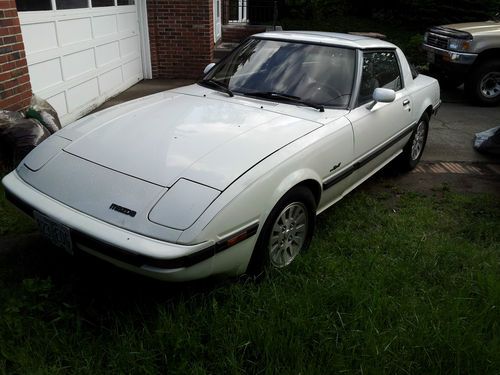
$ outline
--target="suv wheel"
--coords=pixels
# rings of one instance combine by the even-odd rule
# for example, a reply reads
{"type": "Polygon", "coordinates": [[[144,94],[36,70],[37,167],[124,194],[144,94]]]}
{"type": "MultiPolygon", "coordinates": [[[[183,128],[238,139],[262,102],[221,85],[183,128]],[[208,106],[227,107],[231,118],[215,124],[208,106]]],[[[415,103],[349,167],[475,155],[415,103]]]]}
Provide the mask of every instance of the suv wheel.
{"type": "Polygon", "coordinates": [[[482,63],[475,68],[470,74],[465,83],[465,89],[468,96],[476,103],[486,106],[492,106],[500,104],[500,60],[490,60],[482,63]]]}

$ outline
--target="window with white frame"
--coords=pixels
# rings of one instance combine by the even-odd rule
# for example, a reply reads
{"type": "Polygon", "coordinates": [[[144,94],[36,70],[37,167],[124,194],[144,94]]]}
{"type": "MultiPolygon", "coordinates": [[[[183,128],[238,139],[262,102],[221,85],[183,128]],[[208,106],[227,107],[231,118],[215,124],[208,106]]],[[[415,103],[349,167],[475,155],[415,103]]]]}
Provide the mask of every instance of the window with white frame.
{"type": "Polygon", "coordinates": [[[68,9],[87,8],[88,6],[88,0],[56,0],[56,8],[59,9],[68,9]]]}
{"type": "Polygon", "coordinates": [[[52,1],[50,0],[16,0],[16,4],[18,12],[19,11],[35,11],[52,10],[52,1]]]}
{"type": "Polygon", "coordinates": [[[101,7],[120,6],[135,5],[135,0],[16,0],[17,11],[36,11],[59,10],[74,9],[94,7],[97,8],[101,7]]]}

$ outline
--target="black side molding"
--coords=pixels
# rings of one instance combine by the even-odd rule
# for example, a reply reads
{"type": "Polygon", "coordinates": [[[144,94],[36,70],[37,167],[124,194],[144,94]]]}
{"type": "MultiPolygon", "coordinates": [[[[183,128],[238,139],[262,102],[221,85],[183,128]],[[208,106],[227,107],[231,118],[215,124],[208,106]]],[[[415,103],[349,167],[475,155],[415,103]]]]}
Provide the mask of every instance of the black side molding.
{"type": "Polygon", "coordinates": [[[433,107],[432,113],[435,115],[437,115],[438,112],[442,104],[442,102],[440,99],[437,105],[436,103],[436,106],[433,107]]]}
{"type": "Polygon", "coordinates": [[[418,123],[418,122],[409,127],[402,133],[388,143],[382,147],[373,152],[351,166],[347,168],[332,179],[327,182],[323,183],[323,190],[326,190],[332,187],[339,182],[349,176],[353,173],[358,169],[362,167],[380,155],[409,134],[414,131],[418,123]]]}

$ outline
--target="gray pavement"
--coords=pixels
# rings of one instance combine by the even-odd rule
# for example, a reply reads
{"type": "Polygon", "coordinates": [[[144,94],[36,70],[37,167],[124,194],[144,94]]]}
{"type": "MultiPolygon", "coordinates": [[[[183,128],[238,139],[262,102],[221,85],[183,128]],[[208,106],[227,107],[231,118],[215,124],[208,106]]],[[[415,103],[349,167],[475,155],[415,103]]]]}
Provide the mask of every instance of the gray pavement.
{"type": "Polygon", "coordinates": [[[470,105],[466,100],[463,91],[463,87],[458,89],[442,91],[442,97],[443,103],[437,115],[431,119],[430,130],[427,145],[424,153],[422,157],[422,161],[447,161],[500,163],[500,158],[495,158],[478,153],[473,147],[474,134],[500,125],[500,107],[480,107],[470,105]]]}
{"type": "Polygon", "coordinates": [[[187,85],[192,84],[194,80],[178,79],[155,79],[151,80],[143,80],[131,87],[125,91],[110,99],[94,110],[92,113],[99,111],[124,102],[163,91],[187,85]]]}

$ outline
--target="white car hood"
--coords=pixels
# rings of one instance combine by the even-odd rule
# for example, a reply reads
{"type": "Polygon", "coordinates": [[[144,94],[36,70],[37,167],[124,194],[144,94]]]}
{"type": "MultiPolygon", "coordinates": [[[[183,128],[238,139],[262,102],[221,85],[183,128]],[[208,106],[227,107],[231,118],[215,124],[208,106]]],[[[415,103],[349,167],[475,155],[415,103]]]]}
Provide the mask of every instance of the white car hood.
{"type": "MultiPolygon", "coordinates": [[[[73,141],[63,149],[71,154],[119,172],[168,188],[182,177],[222,190],[247,170],[280,148],[321,126],[320,113],[312,108],[304,107],[298,110],[317,117],[317,121],[278,113],[275,103],[252,100],[241,97],[229,98],[224,94],[199,87],[192,87],[188,94],[169,91],[123,105],[118,108],[99,113],[61,130],[58,135],[73,141]]],[[[341,117],[346,111],[330,110],[330,117],[341,117]]],[[[291,113],[297,113],[297,107],[285,104],[293,109],[291,113]]]]}

